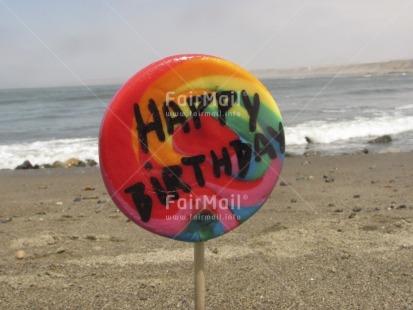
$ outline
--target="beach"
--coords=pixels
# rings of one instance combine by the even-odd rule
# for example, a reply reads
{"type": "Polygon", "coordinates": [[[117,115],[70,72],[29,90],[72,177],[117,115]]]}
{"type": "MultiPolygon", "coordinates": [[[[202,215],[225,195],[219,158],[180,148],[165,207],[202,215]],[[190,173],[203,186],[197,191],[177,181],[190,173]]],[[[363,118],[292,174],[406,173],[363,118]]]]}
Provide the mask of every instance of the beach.
{"type": "MultiPolygon", "coordinates": [[[[287,158],[279,181],[271,196],[257,214],[232,232],[206,243],[206,309],[413,309],[413,152],[380,154],[353,154],[330,156],[296,156],[287,158]]],[[[98,167],[79,167],[30,170],[0,170],[1,207],[0,212],[0,309],[193,309],[193,245],[156,236],[135,225],[119,212],[107,194],[98,167]]]]}

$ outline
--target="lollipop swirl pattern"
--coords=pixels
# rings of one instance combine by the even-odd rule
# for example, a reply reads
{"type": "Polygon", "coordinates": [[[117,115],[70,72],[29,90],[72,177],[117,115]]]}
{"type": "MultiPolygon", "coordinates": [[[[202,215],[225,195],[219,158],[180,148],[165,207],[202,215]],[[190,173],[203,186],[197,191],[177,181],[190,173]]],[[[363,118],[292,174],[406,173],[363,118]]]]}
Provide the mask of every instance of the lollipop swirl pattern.
{"type": "Polygon", "coordinates": [[[115,96],[106,113],[101,127],[100,144],[100,162],[103,178],[112,198],[123,213],[140,226],[154,233],[178,240],[194,242],[215,238],[237,227],[255,213],[263,204],[270,194],[278,179],[284,158],[285,146],[281,114],[274,100],[262,83],[249,73],[238,66],[220,58],[199,54],[173,56],[154,63],[139,72],[127,82],[115,96]]]}

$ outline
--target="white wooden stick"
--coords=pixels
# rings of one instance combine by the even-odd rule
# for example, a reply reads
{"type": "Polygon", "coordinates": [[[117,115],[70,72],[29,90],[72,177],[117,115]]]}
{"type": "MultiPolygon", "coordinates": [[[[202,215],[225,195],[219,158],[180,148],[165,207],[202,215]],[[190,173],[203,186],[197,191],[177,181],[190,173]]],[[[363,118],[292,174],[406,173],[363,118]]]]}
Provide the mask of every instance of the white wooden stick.
{"type": "Polygon", "coordinates": [[[195,310],[205,310],[205,285],[204,262],[204,257],[205,251],[204,242],[194,242],[194,274],[195,296],[195,310]]]}

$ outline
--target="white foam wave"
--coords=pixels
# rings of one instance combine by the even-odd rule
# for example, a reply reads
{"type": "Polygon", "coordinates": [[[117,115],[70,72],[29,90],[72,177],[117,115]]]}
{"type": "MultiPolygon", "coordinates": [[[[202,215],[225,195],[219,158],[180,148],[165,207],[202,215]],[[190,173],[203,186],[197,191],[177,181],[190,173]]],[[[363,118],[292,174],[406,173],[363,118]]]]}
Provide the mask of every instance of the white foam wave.
{"type": "MultiPolygon", "coordinates": [[[[409,131],[413,131],[413,116],[395,117],[385,116],[387,117],[367,118],[360,118],[348,121],[312,121],[292,126],[286,126],[285,131],[287,145],[303,145],[307,143],[305,137],[309,137],[316,143],[325,144],[353,139],[380,136],[386,134],[393,135],[409,131]]],[[[92,159],[98,162],[99,158],[98,153],[98,138],[78,138],[76,139],[63,139],[4,145],[0,145],[0,169],[13,169],[24,161],[29,160],[33,165],[50,164],[58,160],[62,161],[74,157],[81,160],[92,159]]]]}
{"type": "Polygon", "coordinates": [[[46,141],[38,141],[29,143],[25,143],[4,145],[0,145],[0,169],[13,169],[24,161],[29,160],[33,165],[50,164],[58,160],[62,161],[74,157],[82,160],[89,159],[93,159],[98,163],[98,142],[97,138],[79,138],[77,139],[61,139],[46,141]]]}
{"type": "Polygon", "coordinates": [[[396,107],[396,110],[408,110],[413,109],[413,104],[409,104],[404,106],[398,107],[396,107]]]}
{"type": "Polygon", "coordinates": [[[370,119],[366,118],[358,118],[353,120],[347,121],[328,122],[324,121],[313,121],[300,124],[290,127],[286,126],[285,131],[287,145],[301,145],[307,143],[305,137],[309,137],[316,143],[322,143],[326,144],[338,141],[375,136],[379,136],[387,134],[392,135],[401,133],[413,130],[413,116],[395,117],[379,117],[370,119]]]}

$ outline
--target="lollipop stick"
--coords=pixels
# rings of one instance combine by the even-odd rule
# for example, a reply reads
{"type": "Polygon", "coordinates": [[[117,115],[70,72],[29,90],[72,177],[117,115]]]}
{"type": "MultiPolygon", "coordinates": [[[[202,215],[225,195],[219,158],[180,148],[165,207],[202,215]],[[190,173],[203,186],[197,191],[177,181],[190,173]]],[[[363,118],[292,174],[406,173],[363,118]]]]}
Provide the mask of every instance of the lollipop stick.
{"type": "Polygon", "coordinates": [[[204,242],[195,242],[194,245],[194,271],[195,293],[195,310],[205,310],[205,286],[204,263],[204,242]]]}

